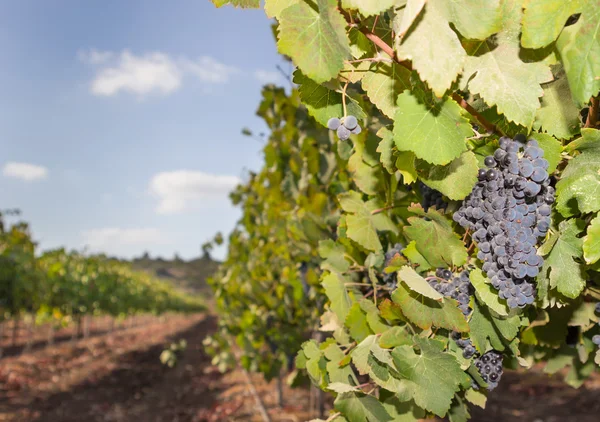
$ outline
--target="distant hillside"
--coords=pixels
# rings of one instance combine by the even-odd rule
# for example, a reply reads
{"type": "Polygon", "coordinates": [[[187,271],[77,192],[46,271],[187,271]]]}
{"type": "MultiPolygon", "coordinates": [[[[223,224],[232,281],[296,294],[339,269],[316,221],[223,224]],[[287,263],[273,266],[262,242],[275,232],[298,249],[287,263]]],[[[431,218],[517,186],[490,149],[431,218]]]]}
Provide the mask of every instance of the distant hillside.
{"type": "Polygon", "coordinates": [[[139,258],[135,258],[131,261],[133,269],[140,271],[144,271],[170,282],[178,287],[189,291],[198,292],[208,291],[210,289],[205,280],[214,273],[220,264],[220,262],[214,260],[208,255],[187,261],[180,259],[167,260],[160,258],[152,259],[147,254],[139,258]]]}

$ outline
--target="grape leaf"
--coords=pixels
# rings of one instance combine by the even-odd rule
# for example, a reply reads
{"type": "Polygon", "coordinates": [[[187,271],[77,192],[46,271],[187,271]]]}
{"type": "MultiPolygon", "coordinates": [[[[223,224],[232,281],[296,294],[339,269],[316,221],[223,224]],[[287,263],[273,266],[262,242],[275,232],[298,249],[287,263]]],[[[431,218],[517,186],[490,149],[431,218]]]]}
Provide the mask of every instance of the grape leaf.
{"type": "Polygon", "coordinates": [[[581,3],[582,13],[577,23],[563,29],[556,43],[557,49],[566,72],[573,98],[578,105],[582,106],[589,101],[590,97],[597,95],[600,90],[600,8],[597,0],[588,0],[581,3]]]}
{"type": "Polygon", "coordinates": [[[333,273],[328,273],[323,279],[322,283],[321,283],[325,290],[325,292],[331,303],[330,307],[337,316],[339,321],[345,321],[351,306],[351,301],[345,286],[345,279],[341,275],[333,273]]]}
{"type": "Polygon", "coordinates": [[[508,316],[508,311],[505,299],[500,299],[496,291],[487,281],[480,269],[475,269],[469,273],[471,282],[476,291],[477,297],[487,306],[499,315],[504,316],[508,316]]]}
{"type": "Polygon", "coordinates": [[[289,56],[304,74],[318,83],[324,82],[336,77],[344,65],[344,60],[350,56],[350,49],[349,40],[345,30],[346,21],[337,9],[337,2],[333,0],[316,0],[318,11],[314,10],[309,4],[303,2],[297,3],[287,8],[280,14],[278,32],[278,48],[281,53],[289,56]]]}
{"type": "Polygon", "coordinates": [[[406,33],[422,10],[427,0],[408,0],[404,8],[397,11],[397,21],[394,21],[394,27],[399,37],[403,38],[406,33]]]}
{"type": "Polygon", "coordinates": [[[501,15],[500,0],[430,0],[428,4],[434,3],[441,11],[445,16],[465,38],[482,40],[487,38],[501,29],[501,15]]]}
{"type": "Polygon", "coordinates": [[[397,108],[397,97],[403,91],[410,88],[410,71],[400,65],[393,63],[380,62],[373,65],[371,69],[363,77],[361,83],[369,98],[387,117],[394,118],[397,108]]]}
{"type": "Polygon", "coordinates": [[[362,15],[367,16],[378,15],[383,12],[395,5],[396,1],[394,0],[380,0],[376,1],[368,0],[342,0],[342,5],[344,9],[353,9],[359,11],[362,15]]]}
{"type": "Polygon", "coordinates": [[[399,399],[398,395],[383,389],[380,393],[379,398],[387,412],[390,414],[394,422],[417,422],[425,417],[425,411],[417,406],[416,405],[413,400],[403,401],[399,399]]]}
{"type": "Polygon", "coordinates": [[[417,405],[443,418],[450,407],[452,399],[462,383],[468,382],[468,375],[464,373],[459,364],[453,356],[444,352],[444,345],[441,341],[427,339],[415,336],[414,341],[420,350],[420,354],[416,354],[411,346],[400,346],[393,349],[392,356],[398,371],[412,388],[413,392],[413,398],[417,405]]]}
{"type": "Polygon", "coordinates": [[[343,246],[334,242],[335,241],[328,239],[319,241],[318,251],[320,256],[324,261],[320,264],[322,269],[342,273],[348,270],[350,264],[345,258],[345,250],[343,246]]]}
{"type": "Polygon", "coordinates": [[[406,345],[412,345],[412,339],[410,335],[406,331],[405,327],[398,326],[394,326],[382,334],[379,339],[379,345],[383,348],[393,348],[397,346],[406,345]]]}
{"type": "Polygon", "coordinates": [[[487,400],[487,396],[482,392],[477,390],[472,389],[468,389],[465,393],[465,399],[469,401],[471,403],[483,409],[485,409],[487,400]]]}
{"type": "Polygon", "coordinates": [[[436,267],[463,266],[468,256],[466,249],[461,239],[453,230],[447,218],[434,209],[430,209],[425,213],[421,207],[411,207],[407,210],[416,213],[428,218],[410,217],[408,219],[409,225],[404,227],[404,233],[409,241],[415,241],[417,250],[427,261],[431,266],[436,267]]]}
{"type": "Polygon", "coordinates": [[[225,5],[232,5],[233,7],[248,8],[259,8],[260,4],[259,0],[210,0],[214,5],[219,8],[225,5]]]}
{"type": "Polygon", "coordinates": [[[542,148],[544,152],[543,158],[547,160],[549,164],[547,172],[551,174],[555,171],[557,166],[562,159],[561,155],[563,148],[561,143],[553,137],[547,134],[541,133],[534,133],[530,136],[538,141],[540,148],[542,148]]]}
{"type": "MultiPolygon", "coordinates": [[[[314,117],[318,122],[325,126],[327,125],[327,121],[332,117],[339,117],[343,116],[342,94],[317,83],[304,75],[299,71],[295,71],[293,79],[294,83],[298,84],[300,96],[310,115],[314,117]]],[[[366,116],[358,102],[350,96],[346,97],[348,114],[353,115],[360,120],[365,118],[366,116]]]]}
{"type": "Polygon", "coordinates": [[[349,331],[352,337],[358,342],[363,340],[369,335],[373,334],[368,325],[366,317],[359,304],[355,302],[350,309],[345,321],[345,324],[349,331]]]}
{"type": "Polygon", "coordinates": [[[405,247],[402,253],[412,264],[417,264],[416,269],[420,271],[425,271],[433,267],[427,262],[427,260],[420,253],[417,249],[416,245],[416,241],[413,240],[405,247]]]}
{"type": "Polygon", "coordinates": [[[383,406],[375,397],[361,393],[357,393],[352,392],[338,395],[334,403],[334,409],[342,413],[350,422],[370,422],[391,421],[392,419],[383,406]]]}
{"type": "Polygon", "coordinates": [[[372,167],[365,163],[362,158],[360,153],[357,150],[350,158],[348,162],[348,169],[352,175],[352,177],[358,188],[363,192],[370,195],[375,195],[381,182],[381,172],[379,167],[372,167]]]}
{"type": "Polygon", "coordinates": [[[270,18],[275,18],[279,19],[280,14],[288,7],[292,5],[300,2],[300,0],[265,0],[264,8],[266,15],[270,18]]]}
{"type": "Polygon", "coordinates": [[[396,167],[403,178],[403,183],[407,185],[414,183],[418,177],[415,165],[416,158],[413,152],[408,151],[404,151],[397,154],[397,158],[395,164],[396,167]]]}
{"type": "Polygon", "coordinates": [[[376,151],[380,153],[380,159],[381,163],[387,171],[388,173],[393,174],[395,171],[393,158],[394,156],[392,148],[394,144],[393,134],[390,130],[385,127],[383,127],[376,133],[381,139],[376,151]]]}
{"type": "Polygon", "coordinates": [[[521,44],[526,48],[535,49],[543,47],[555,41],[563,29],[568,17],[580,10],[580,1],[546,0],[530,0],[525,3],[525,9],[522,22],[523,26],[521,44]]]}
{"type": "Polygon", "coordinates": [[[519,330],[520,321],[518,316],[514,316],[506,318],[501,317],[497,317],[491,314],[488,309],[481,305],[477,301],[473,301],[473,313],[469,322],[470,330],[469,336],[477,350],[483,354],[486,350],[486,342],[488,338],[490,343],[494,349],[501,351],[505,349],[505,342],[508,343],[516,336],[519,330]]]}
{"type": "Polygon", "coordinates": [[[399,305],[393,302],[388,299],[384,299],[379,306],[380,308],[380,312],[381,316],[387,320],[392,321],[400,321],[398,320],[404,321],[405,319],[402,313],[401,309],[399,305]]]}
{"type": "Polygon", "coordinates": [[[467,120],[462,114],[462,110],[458,104],[448,97],[439,100],[421,90],[413,92],[405,91],[398,96],[398,108],[395,115],[394,138],[398,151],[413,151],[417,157],[433,164],[444,165],[449,163],[467,149],[466,144],[466,137],[473,135],[472,129],[467,120]]]}
{"type": "Polygon", "coordinates": [[[367,322],[371,330],[376,334],[381,334],[387,331],[390,327],[385,322],[382,318],[376,305],[371,301],[367,299],[362,299],[359,303],[362,310],[365,312],[366,316],[367,322]]]}
{"type": "Polygon", "coordinates": [[[339,394],[344,393],[352,392],[356,392],[361,391],[356,387],[345,383],[339,382],[333,382],[335,383],[331,383],[327,386],[327,390],[333,391],[339,394]]]}
{"type": "Polygon", "coordinates": [[[519,24],[521,16],[521,3],[514,0],[508,0],[503,3],[503,30],[493,38],[482,42],[472,42],[466,47],[469,55],[466,61],[463,75],[468,82],[467,87],[471,94],[479,94],[488,105],[496,105],[498,112],[504,114],[507,119],[528,128],[532,126],[536,111],[540,106],[539,97],[543,96],[543,90],[540,84],[552,80],[553,76],[548,65],[540,62],[524,63],[520,57],[519,34],[519,24]]]}
{"type": "Polygon", "coordinates": [[[564,217],[568,217],[577,214],[578,212],[585,213],[595,212],[600,210],[600,148],[593,142],[600,141],[600,131],[593,129],[582,129],[582,139],[577,144],[582,146],[581,153],[569,162],[556,186],[556,208],[564,217]]]}
{"type": "Polygon", "coordinates": [[[408,266],[403,266],[398,272],[398,279],[404,281],[409,288],[415,292],[420,294],[426,297],[437,301],[441,301],[444,297],[440,293],[433,289],[429,283],[414,270],[408,266]]]}
{"type": "Polygon", "coordinates": [[[541,108],[537,110],[533,127],[537,130],[541,130],[560,139],[569,139],[580,132],[579,109],[573,101],[566,76],[561,74],[552,82],[542,85],[544,91],[544,95],[541,99],[541,108]]]}
{"type": "Polygon", "coordinates": [[[477,159],[472,151],[466,151],[450,163],[444,166],[433,166],[421,160],[417,161],[416,170],[422,182],[432,188],[437,190],[452,200],[461,200],[470,194],[474,186],[477,182],[477,175],[479,167],[477,159]]]}
{"type": "Polygon", "coordinates": [[[582,251],[583,240],[578,237],[583,230],[581,226],[584,222],[580,220],[571,219],[559,222],[559,236],[549,254],[546,258],[539,278],[549,278],[550,287],[555,288],[562,294],[567,297],[573,299],[578,297],[585,287],[587,278],[584,266],[574,260],[583,258],[583,249],[582,251]]]}
{"type": "Polygon", "coordinates": [[[584,238],[583,245],[583,252],[585,260],[587,264],[592,264],[596,262],[600,259],[600,216],[597,215],[590,223],[587,229],[587,233],[584,238]]]}
{"type": "Polygon", "coordinates": [[[458,308],[456,302],[450,299],[444,299],[441,303],[423,296],[411,290],[402,281],[391,295],[393,301],[400,305],[403,315],[419,327],[423,329],[429,329],[433,326],[463,332],[468,331],[468,326],[461,311],[458,308]]]}
{"type": "MultiPolygon", "coordinates": [[[[428,1],[419,17],[402,38],[396,37],[395,49],[400,60],[411,60],[413,68],[418,72],[422,80],[426,82],[436,95],[441,97],[456,79],[463,68],[466,54],[457,35],[451,28],[448,21],[440,10],[438,4],[428,1]]],[[[403,14],[399,14],[395,17],[393,25],[395,29],[401,29],[403,14]]]]}

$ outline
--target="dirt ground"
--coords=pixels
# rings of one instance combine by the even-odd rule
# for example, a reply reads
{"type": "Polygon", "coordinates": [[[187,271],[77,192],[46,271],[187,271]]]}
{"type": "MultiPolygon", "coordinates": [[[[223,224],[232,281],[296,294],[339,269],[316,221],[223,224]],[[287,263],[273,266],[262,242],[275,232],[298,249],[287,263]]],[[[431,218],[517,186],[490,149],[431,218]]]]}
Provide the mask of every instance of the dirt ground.
{"type": "MultiPolygon", "coordinates": [[[[50,346],[39,344],[29,353],[18,354],[17,348],[0,361],[0,421],[93,422],[97,421],[178,422],[262,421],[243,371],[235,370],[223,375],[210,365],[210,358],[203,352],[202,339],[216,327],[215,318],[208,313],[189,316],[170,316],[166,318],[146,318],[135,322],[136,326],[111,332],[98,328],[90,338],[72,341],[67,333],[62,341],[50,346]],[[161,351],[171,343],[183,338],[189,343],[173,369],[165,366],[158,361],[161,351]]],[[[487,409],[471,408],[472,420],[479,422],[529,421],[534,422],[596,422],[600,420],[600,376],[593,377],[576,391],[560,381],[560,377],[550,377],[537,370],[526,373],[506,372],[500,386],[490,394],[487,409]]],[[[275,381],[268,385],[260,376],[252,376],[252,382],[273,421],[301,422],[309,420],[309,390],[284,388],[285,406],[280,410],[276,405],[275,381]]]]}

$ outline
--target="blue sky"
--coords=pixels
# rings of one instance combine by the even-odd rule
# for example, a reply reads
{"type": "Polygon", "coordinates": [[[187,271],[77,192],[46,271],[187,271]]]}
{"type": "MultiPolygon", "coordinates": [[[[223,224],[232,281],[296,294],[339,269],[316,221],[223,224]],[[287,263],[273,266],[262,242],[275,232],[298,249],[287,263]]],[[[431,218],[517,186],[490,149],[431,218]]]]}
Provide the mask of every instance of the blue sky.
{"type": "MultiPolygon", "coordinates": [[[[261,168],[260,142],[240,134],[245,126],[257,131],[266,129],[255,113],[263,83],[287,84],[275,65],[290,69],[277,53],[268,18],[259,10],[217,9],[207,0],[62,1],[14,0],[0,3],[0,188],[0,209],[20,207],[42,249],[62,246],[88,249],[126,257],[139,256],[145,249],[155,256],[172,257],[175,252],[188,259],[199,255],[200,245],[219,231],[229,233],[240,213],[230,205],[227,193],[248,170],[261,168]]],[[[223,248],[214,254],[222,258],[223,248]]]]}

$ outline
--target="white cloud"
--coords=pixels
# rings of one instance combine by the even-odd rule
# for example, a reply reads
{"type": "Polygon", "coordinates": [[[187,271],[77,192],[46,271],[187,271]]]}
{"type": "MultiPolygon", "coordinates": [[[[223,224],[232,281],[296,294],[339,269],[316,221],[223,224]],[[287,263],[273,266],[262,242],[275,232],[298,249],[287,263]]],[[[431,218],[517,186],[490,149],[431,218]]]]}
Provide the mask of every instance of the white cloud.
{"type": "Polygon", "coordinates": [[[176,64],[167,55],[160,53],[150,53],[140,57],[133,55],[125,50],[121,55],[116,66],[101,69],[92,83],[91,90],[93,94],[103,96],[111,96],[123,91],[141,95],[156,92],[168,94],[178,89],[181,85],[182,73],[176,64]]]}
{"type": "Polygon", "coordinates": [[[280,72],[275,71],[259,70],[255,70],[254,75],[255,79],[264,84],[272,83],[273,84],[277,84],[281,85],[284,81],[283,77],[280,72]]]}
{"type": "Polygon", "coordinates": [[[95,250],[113,250],[118,249],[124,245],[154,245],[167,243],[164,236],[158,229],[152,228],[100,228],[85,231],[81,234],[85,245],[95,250]]]}
{"type": "Polygon", "coordinates": [[[159,203],[156,211],[160,214],[171,214],[180,213],[200,206],[207,201],[226,198],[228,194],[234,187],[240,183],[240,178],[233,176],[208,174],[200,171],[184,170],[176,170],[178,171],[162,172],[154,175],[150,183],[150,192],[159,198],[159,203]]]}
{"type": "Polygon", "coordinates": [[[229,81],[232,76],[239,72],[239,69],[219,62],[213,58],[207,56],[203,56],[194,61],[186,59],[181,59],[181,67],[185,70],[195,75],[200,81],[208,83],[225,83],[229,81]]]}
{"type": "Polygon", "coordinates": [[[77,53],[79,60],[85,63],[96,65],[100,64],[105,63],[114,57],[114,53],[110,51],[100,51],[93,48],[89,50],[81,50],[77,53]]]}
{"type": "Polygon", "coordinates": [[[3,176],[21,179],[29,182],[33,181],[46,179],[48,175],[48,171],[46,167],[41,166],[28,163],[9,162],[4,165],[3,171],[3,176]]]}
{"type": "Polygon", "coordinates": [[[157,93],[165,95],[175,92],[182,86],[185,76],[189,75],[194,77],[204,84],[220,84],[227,83],[233,76],[241,71],[236,68],[222,63],[211,57],[202,56],[195,60],[186,57],[174,58],[162,52],[153,52],[137,56],[126,49],[119,54],[107,51],[103,52],[92,50],[78,53],[79,59],[99,68],[91,84],[91,93],[100,96],[112,96],[122,92],[129,92],[140,96],[152,93],[157,93]]]}

